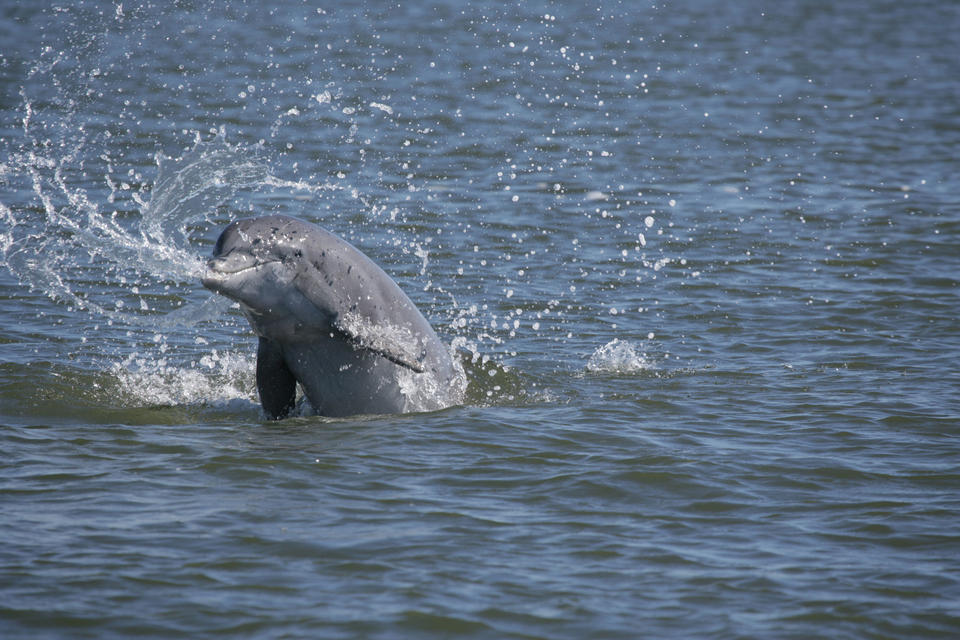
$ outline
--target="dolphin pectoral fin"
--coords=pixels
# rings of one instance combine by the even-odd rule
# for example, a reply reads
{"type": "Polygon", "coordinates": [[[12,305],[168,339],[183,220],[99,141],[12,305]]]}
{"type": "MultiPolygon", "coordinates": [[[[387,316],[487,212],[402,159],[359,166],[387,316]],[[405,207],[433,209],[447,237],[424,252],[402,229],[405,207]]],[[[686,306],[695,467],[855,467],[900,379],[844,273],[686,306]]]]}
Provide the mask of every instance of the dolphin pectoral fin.
{"type": "Polygon", "coordinates": [[[295,407],[296,391],[296,379],[284,361],[282,350],[277,344],[260,336],[257,354],[256,381],[262,407],[270,420],[277,420],[287,417],[295,407]]]}
{"type": "Polygon", "coordinates": [[[349,340],[356,348],[371,352],[388,360],[393,363],[411,370],[416,373],[422,373],[426,370],[419,362],[401,352],[399,349],[394,350],[385,345],[380,345],[374,346],[366,343],[357,337],[343,332],[349,340]]]}
{"type": "Polygon", "coordinates": [[[392,352],[368,347],[364,347],[368,350],[379,355],[396,364],[409,369],[417,373],[423,373],[425,370],[421,364],[403,356],[392,352]]]}
{"type": "Polygon", "coordinates": [[[383,357],[393,363],[411,370],[417,373],[423,373],[425,369],[421,362],[425,354],[421,354],[419,358],[414,355],[409,348],[405,349],[399,342],[386,337],[374,335],[373,332],[357,330],[360,324],[356,322],[345,322],[343,318],[339,318],[331,325],[357,348],[365,350],[383,357]]]}

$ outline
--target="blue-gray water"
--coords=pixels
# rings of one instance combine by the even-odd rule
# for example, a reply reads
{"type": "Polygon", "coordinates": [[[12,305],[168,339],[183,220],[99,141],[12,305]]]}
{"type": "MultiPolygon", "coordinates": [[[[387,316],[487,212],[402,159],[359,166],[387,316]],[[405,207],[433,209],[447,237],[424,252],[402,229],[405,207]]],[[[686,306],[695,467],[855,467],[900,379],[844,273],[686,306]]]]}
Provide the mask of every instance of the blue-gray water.
{"type": "Polygon", "coordinates": [[[455,3],[133,2],[1,3],[0,26],[0,636],[6,638],[250,637],[255,638],[812,638],[953,638],[960,635],[960,145],[960,5],[949,1],[747,2],[455,3]],[[199,286],[199,271],[220,229],[234,218],[281,212],[317,222],[352,241],[388,270],[469,365],[469,403],[436,413],[337,420],[303,417],[272,424],[262,419],[253,384],[254,338],[241,314],[199,286]]]}

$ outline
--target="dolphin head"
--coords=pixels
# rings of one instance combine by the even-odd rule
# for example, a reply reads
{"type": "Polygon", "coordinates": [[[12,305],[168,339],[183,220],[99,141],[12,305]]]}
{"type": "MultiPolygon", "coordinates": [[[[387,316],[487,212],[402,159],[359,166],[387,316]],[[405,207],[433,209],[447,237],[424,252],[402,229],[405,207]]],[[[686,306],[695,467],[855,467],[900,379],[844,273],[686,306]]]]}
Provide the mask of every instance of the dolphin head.
{"type": "Polygon", "coordinates": [[[300,317],[304,300],[297,292],[293,283],[302,268],[304,249],[307,231],[300,221],[282,216],[265,217],[239,220],[232,223],[221,233],[201,281],[205,287],[238,302],[256,327],[255,318],[266,322],[270,316],[300,317]]]}

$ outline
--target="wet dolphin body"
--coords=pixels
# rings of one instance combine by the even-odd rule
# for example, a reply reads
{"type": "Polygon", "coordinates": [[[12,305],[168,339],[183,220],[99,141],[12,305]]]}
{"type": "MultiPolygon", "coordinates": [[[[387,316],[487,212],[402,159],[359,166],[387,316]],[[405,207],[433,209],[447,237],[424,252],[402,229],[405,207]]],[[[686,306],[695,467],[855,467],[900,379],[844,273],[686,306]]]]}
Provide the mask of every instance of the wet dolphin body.
{"type": "Polygon", "coordinates": [[[272,419],[284,418],[294,409],[297,382],[316,412],[329,416],[395,413],[432,410],[462,402],[464,375],[422,314],[396,283],[378,266],[349,243],[322,228],[286,216],[269,216],[235,221],[221,233],[202,281],[204,286],[238,302],[259,338],[256,372],[257,386],[264,412],[272,419]]]}

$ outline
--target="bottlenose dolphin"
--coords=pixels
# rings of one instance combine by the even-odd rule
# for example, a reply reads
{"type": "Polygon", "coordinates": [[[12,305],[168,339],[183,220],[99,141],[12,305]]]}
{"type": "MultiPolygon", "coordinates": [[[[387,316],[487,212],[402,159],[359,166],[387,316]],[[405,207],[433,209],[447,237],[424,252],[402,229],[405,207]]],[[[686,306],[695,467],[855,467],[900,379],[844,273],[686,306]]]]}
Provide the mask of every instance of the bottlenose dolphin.
{"type": "Polygon", "coordinates": [[[237,220],[226,227],[217,241],[202,282],[205,287],[238,302],[259,340],[255,378],[262,406],[269,419],[288,417],[295,407],[297,382],[316,413],[328,416],[397,413],[434,410],[462,402],[466,380],[462,368],[406,294],[380,267],[348,242],[320,227],[284,215],[237,220]]]}

